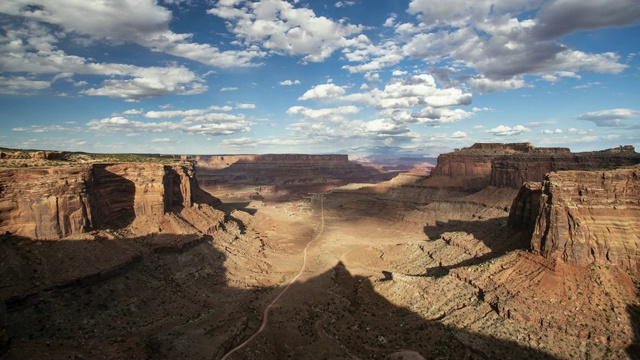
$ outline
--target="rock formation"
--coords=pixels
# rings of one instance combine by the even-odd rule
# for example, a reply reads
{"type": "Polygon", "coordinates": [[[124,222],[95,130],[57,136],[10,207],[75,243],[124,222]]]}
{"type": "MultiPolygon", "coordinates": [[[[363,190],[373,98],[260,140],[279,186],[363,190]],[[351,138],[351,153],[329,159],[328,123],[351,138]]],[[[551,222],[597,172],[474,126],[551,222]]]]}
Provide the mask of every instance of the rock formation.
{"type": "MultiPolygon", "coordinates": [[[[493,178],[493,163],[500,158],[510,158],[519,155],[527,154],[536,152],[545,154],[562,153],[570,153],[569,149],[565,148],[537,148],[529,143],[477,143],[467,148],[458,149],[450,153],[441,154],[438,158],[437,164],[431,173],[435,178],[444,177],[450,179],[454,179],[458,187],[466,188],[469,190],[478,191],[491,184],[502,188],[501,184],[495,184],[491,181],[493,178]]],[[[434,180],[432,182],[444,182],[434,180]]],[[[444,180],[445,183],[450,180],[444,180]]]]}
{"type": "Polygon", "coordinates": [[[192,163],[183,163],[174,165],[130,163],[99,164],[71,167],[0,169],[0,231],[34,239],[53,240],[84,233],[93,229],[112,228],[122,228],[132,223],[136,218],[145,217],[159,220],[166,213],[184,213],[196,216],[188,211],[199,202],[204,202],[208,205],[217,205],[218,200],[199,189],[192,163]]]}
{"type": "Polygon", "coordinates": [[[519,189],[522,184],[529,181],[542,181],[545,174],[552,171],[573,170],[606,170],[640,163],[640,154],[635,152],[633,146],[622,146],[617,148],[593,152],[571,153],[568,148],[539,148],[527,143],[477,143],[470,147],[456,150],[451,153],[446,153],[439,156],[436,168],[432,170],[432,175],[452,178],[459,182],[464,182],[478,191],[488,185],[508,188],[519,189]]]}
{"type": "Polygon", "coordinates": [[[206,182],[227,181],[256,184],[289,185],[305,185],[332,182],[370,182],[374,180],[375,171],[366,168],[356,163],[350,162],[347,155],[315,155],[293,154],[268,154],[266,155],[235,155],[213,156],[195,156],[190,158],[196,161],[199,177],[206,182]]]}
{"type": "Polygon", "coordinates": [[[526,183],[512,204],[509,220],[509,224],[513,227],[531,232],[531,251],[551,260],[557,260],[576,265],[587,265],[595,262],[616,265],[635,272],[640,269],[640,167],[604,171],[563,171],[549,173],[542,184],[526,183]]]}
{"type": "Polygon", "coordinates": [[[491,177],[491,185],[499,187],[509,187],[517,189],[524,183],[530,181],[542,181],[544,175],[552,171],[573,170],[606,170],[640,163],[640,154],[635,152],[634,147],[629,145],[611,149],[593,152],[572,153],[559,148],[533,148],[529,151],[498,157],[492,160],[491,177]]]}

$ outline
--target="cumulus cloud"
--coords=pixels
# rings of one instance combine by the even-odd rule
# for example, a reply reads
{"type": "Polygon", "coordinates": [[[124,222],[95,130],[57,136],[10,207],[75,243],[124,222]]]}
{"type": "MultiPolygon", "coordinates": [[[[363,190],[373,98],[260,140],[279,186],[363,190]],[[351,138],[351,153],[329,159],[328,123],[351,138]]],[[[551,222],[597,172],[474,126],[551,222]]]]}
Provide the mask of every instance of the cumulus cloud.
{"type": "Polygon", "coordinates": [[[50,133],[54,132],[71,133],[75,133],[86,132],[86,130],[79,127],[74,127],[72,128],[54,124],[55,125],[49,125],[45,126],[41,125],[33,125],[26,127],[16,127],[10,130],[18,132],[41,133],[50,133]]]}
{"type": "Polygon", "coordinates": [[[382,91],[374,91],[374,105],[383,108],[396,108],[418,106],[443,107],[461,105],[467,105],[471,103],[472,99],[471,93],[465,92],[460,89],[454,88],[438,88],[433,77],[428,74],[421,74],[402,79],[395,79],[388,83],[382,91]]]}
{"type": "MultiPolygon", "coordinates": [[[[5,72],[29,73],[39,77],[54,75],[54,79],[69,78],[75,74],[109,76],[101,85],[82,90],[81,94],[134,100],[171,94],[181,94],[185,95],[201,93],[208,89],[203,80],[190,70],[182,66],[146,67],[114,63],[97,63],[85,58],[68,54],[56,47],[60,39],[45,26],[31,21],[21,25],[13,20],[0,25],[4,32],[0,31],[0,55],[0,67],[5,72]]],[[[45,83],[42,79],[28,79],[23,77],[3,78],[4,86],[14,92],[23,92],[39,88],[46,88],[50,82],[45,83]]]]}
{"type": "MultiPolygon", "coordinates": [[[[87,123],[88,128],[93,131],[130,134],[131,133],[170,133],[180,132],[188,134],[210,136],[230,135],[251,130],[251,123],[245,119],[243,115],[235,115],[224,113],[208,113],[202,115],[188,116],[179,121],[146,122],[130,120],[121,116],[92,120],[87,123]]],[[[171,115],[169,114],[163,114],[160,118],[171,115]]]]}
{"type": "Polygon", "coordinates": [[[487,93],[499,91],[512,90],[530,86],[523,79],[519,78],[514,78],[503,80],[494,80],[484,77],[474,77],[469,79],[469,83],[479,91],[487,93]]]}
{"type": "Polygon", "coordinates": [[[288,86],[297,85],[301,83],[299,80],[285,80],[278,83],[283,86],[288,86]]]}
{"type": "Polygon", "coordinates": [[[500,125],[492,129],[485,131],[491,133],[494,135],[499,136],[510,136],[519,135],[525,132],[528,132],[532,130],[528,128],[521,125],[517,125],[513,127],[502,125],[500,125]]]}
{"type": "Polygon", "coordinates": [[[172,139],[168,138],[155,138],[150,141],[153,143],[170,143],[175,142],[172,139]]]}
{"type": "Polygon", "coordinates": [[[552,39],[581,30],[615,26],[622,26],[631,24],[640,20],[640,2],[633,0],[619,0],[615,1],[593,0],[556,0],[544,3],[538,14],[538,22],[534,32],[536,36],[541,39],[552,39]]]}
{"type": "Polygon", "coordinates": [[[590,121],[594,123],[598,126],[607,127],[614,127],[625,126],[622,120],[629,119],[640,119],[640,110],[624,108],[617,108],[615,109],[611,109],[605,110],[586,113],[578,116],[577,119],[590,121]]]}
{"type": "Polygon", "coordinates": [[[39,80],[34,80],[21,76],[10,77],[0,76],[0,94],[27,94],[32,92],[49,88],[52,82],[39,80]]]}
{"type": "Polygon", "coordinates": [[[577,77],[579,71],[617,74],[628,66],[619,62],[619,55],[614,53],[591,54],[563,45],[558,38],[578,30],[629,24],[640,20],[639,5],[632,0],[623,0],[611,6],[601,0],[561,0],[544,2],[540,0],[495,1],[491,0],[465,0],[442,2],[423,0],[412,0],[409,6],[409,12],[417,16],[422,22],[420,26],[411,26],[411,31],[401,31],[400,24],[396,26],[396,32],[406,35],[403,49],[407,56],[423,59],[430,62],[450,61],[474,70],[477,74],[469,82],[480,91],[498,91],[520,88],[526,85],[521,76],[536,75],[553,82],[558,81],[563,77],[577,77]],[[539,9],[538,17],[518,16],[539,9]]]}
{"type": "Polygon", "coordinates": [[[341,96],[345,93],[345,89],[332,83],[328,83],[314,86],[313,88],[305,92],[298,100],[315,100],[320,99],[335,98],[341,96]]]}
{"type": "Polygon", "coordinates": [[[180,34],[172,32],[168,27],[172,17],[171,12],[153,0],[121,0],[116,3],[97,0],[78,1],[74,0],[57,0],[54,4],[47,0],[8,0],[0,4],[0,11],[7,14],[41,22],[60,26],[66,33],[72,35],[85,42],[97,40],[106,41],[116,45],[124,43],[135,43],[151,50],[189,59],[214,66],[227,67],[256,66],[251,60],[266,55],[257,49],[234,50],[222,51],[208,44],[199,44],[191,41],[192,34],[180,34]]]}
{"type": "Polygon", "coordinates": [[[236,106],[236,108],[241,109],[255,109],[256,107],[256,105],[251,103],[237,103],[236,106]]]}
{"type": "Polygon", "coordinates": [[[241,149],[251,147],[255,147],[260,144],[260,140],[255,138],[241,137],[242,138],[225,139],[221,142],[221,146],[225,147],[229,147],[235,149],[241,149]]]}
{"type": "Polygon", "coordinates": [[[332,108],[311,109],[306,107],[301,106],[297,106],[291,107],[287,110],[287,114],[292,115],[300,115],[306,118],[315,119],[317,120],[320,119],[332,122],[336,122],[345,120],[347,115],[355,114],[359,112],[360,108],[351,105],[349,106],[344,106],[332,108]]]}
{"type": "Polygon", "coordinates": [[[348,24],[344,21],[334,21],[322,16],[317,16],[312,9],[304,8],[297,8],[285,0],[261,0],[255,2],[247,3],[240,1],[220,1],[207,12],[227,20],[229,29],[244,45],[264,48],[272,52],[303,56],[303,61],[314,62],[325,61],[334,51],[351,45],[351,36],[358,34],[363,30],[363,26],[348,24]]]}

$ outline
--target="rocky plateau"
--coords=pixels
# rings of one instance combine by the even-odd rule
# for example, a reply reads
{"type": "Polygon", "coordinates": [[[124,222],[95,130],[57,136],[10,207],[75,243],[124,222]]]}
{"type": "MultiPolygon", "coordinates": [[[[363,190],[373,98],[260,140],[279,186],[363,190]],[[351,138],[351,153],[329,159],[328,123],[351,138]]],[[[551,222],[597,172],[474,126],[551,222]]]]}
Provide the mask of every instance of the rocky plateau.
{"type": "Polygon", "coordinates": [[[354,359],[640,359],[640,268],[638,264],[640,241],[640,156],[629,146],[597,152],[573,153],[563,148],[539,148],[524,144],[478,144],[440,156],[431,175],[414,171],[401,173],[353,164],[343,155],[281,155],[137,157],[135,162],[68,153],[41,156],[22,151],[3,151],[0,172],[0,359],[59,358],[354,359]]]}

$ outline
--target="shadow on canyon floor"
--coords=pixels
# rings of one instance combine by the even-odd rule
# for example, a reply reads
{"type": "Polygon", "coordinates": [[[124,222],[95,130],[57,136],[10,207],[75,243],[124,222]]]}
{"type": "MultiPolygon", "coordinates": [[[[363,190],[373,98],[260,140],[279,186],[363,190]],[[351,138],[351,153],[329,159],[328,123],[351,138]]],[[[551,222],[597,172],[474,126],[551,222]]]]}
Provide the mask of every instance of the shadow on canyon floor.
{"type": "Polygon", "coordinates": [[[445,235],[448,233],[463,233],[471,235],[475,239],[481,241],[490,251],[481,255],[472,257],[453,265],[433,267],[426,270],[425,274],[417,276],[426,276],[441,277],[447,275],[449,271],[458,268],[480,264],[504,255],[511,251],[519,249],[528,249],[529,243],[524,233],[516,231],[505,225],[508,217],[484,220],[468,221],[454,220],[450,220],[446,222],[439,222],[434,226],[424,226],[424,233],[432,240],[442,239],[448,243],[455,240],[455,235],[450,237],[445,235]]]}
{"type": "MultiPolygon", "coordinates": [[[[219,358],[253,334],[260,325],[263,310],[280,292],[283,287],[239,288],[227,277],[228,271],[251,273],[250,269],[226,269],[227,258],[209,239],[180,235],[156,235],[131,239],[82,241],[33,241],[28,239],[4,237],[0,243],[4,255],[1,267],[0,293],[7,306],[7,331],[12,343],[2,359],[43,357],[53,358],[219,358]]],[[[425,319],[405,308],[396,306],[377,293],[370,278],[352,275],[345,264],[338,264],[304,282],[295,283],[271,310],[267,329],[247,346],[231,356],[236,359],[247,358],[276,359],[288,358],[308,359],[327,358],[382,358],[391,353],[405,349],[417,351],[427,358],[457,358],[480,359],[509,357],[547,359],[550,355],[513,342],[470,332],[425,319]]]]}

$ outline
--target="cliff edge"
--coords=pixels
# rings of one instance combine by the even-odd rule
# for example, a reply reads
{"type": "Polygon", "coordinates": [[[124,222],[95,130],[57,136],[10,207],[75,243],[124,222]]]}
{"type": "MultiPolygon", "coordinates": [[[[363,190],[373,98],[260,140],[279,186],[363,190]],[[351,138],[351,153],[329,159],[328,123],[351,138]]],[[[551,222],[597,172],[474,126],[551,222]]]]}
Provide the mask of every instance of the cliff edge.
{"type": "Polygon", "coordinates": [[[515,228],[525,230],[531,234],[531,251],[553,261],[561,261],[576,265],[587,265],[593,263],[602,263],[620,266],[634,272],[640,271],[640,166],[634,168],[603,171],[562,171],[549,173],[542,183],[528,183],[522,187],[511,208],[509,219],[509,225],[515,228]]]}
{"type": "Polygon", "coordinates": [[[138,233],[163,231],[162,224],[168,225],[176,221],[168,221],[165,215],[180,216],[197,228],[202,228],[206,231],[207,224],[201,223],[192,208],[196,207],[214,218],[222,219],[223,215],[212,207],[221,202],[199,188],[192,163],[183,162],[178,164],[131,163],[95,164],[81,166],[34,168],[0,168],[0,231],[27,238],[42,240],[57,240],[101,229],[122,229],[137,222],[138,233]],[[152,227],[145,230],[143,222],[152,227]]]}

